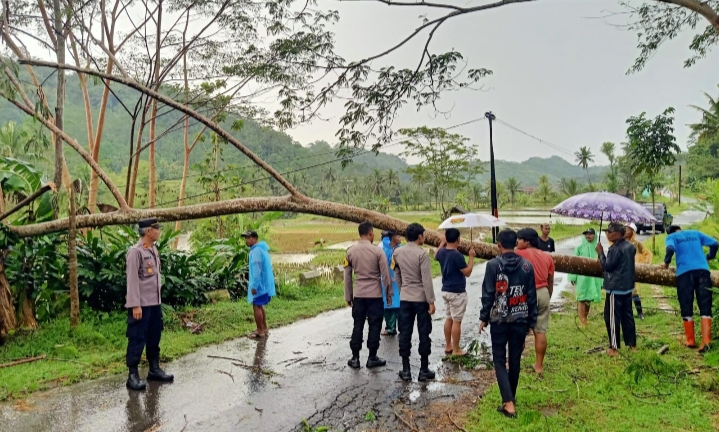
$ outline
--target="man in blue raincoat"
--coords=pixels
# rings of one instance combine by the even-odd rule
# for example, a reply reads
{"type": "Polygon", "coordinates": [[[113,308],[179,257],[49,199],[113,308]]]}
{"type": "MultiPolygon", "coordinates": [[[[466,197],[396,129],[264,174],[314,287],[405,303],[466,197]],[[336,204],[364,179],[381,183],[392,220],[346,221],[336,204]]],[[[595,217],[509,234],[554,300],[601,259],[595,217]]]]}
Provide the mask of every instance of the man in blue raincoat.
{"type": "MultiPolygon", "coordinates": [[[[383,283],[384,316],[385,322],[385,330],[380,334],[393,336],[397,334],[397,330],[396,326],[399,313],[400,301],[400,295],[398,286],[395,279],[394,271],[390,269],[390,275],[392,280],[393,290],[391,298],[393,304],[387,304],[386,288],[383,283]]],[[[381,246],[387,258],[388,266],[391,266],[392,257],[395,249],[401,245],[401,236],[390,231],[382,231],[382,242],[381,246]]]]}
{"type": "Polygon", "coordinates": [[[247,246],[250,247],[249,260],[249,278],[247,299],[253,306],[255,322],[257,326],[256,330],[247,335],[254,339],[262,338],[269,334],[266,317],[265,307],[276,294],[273,270],[269,254],[269,247],[265,241],[259,241],[257,231],[247,231],[241,235],[245,240],[247,246]]]}

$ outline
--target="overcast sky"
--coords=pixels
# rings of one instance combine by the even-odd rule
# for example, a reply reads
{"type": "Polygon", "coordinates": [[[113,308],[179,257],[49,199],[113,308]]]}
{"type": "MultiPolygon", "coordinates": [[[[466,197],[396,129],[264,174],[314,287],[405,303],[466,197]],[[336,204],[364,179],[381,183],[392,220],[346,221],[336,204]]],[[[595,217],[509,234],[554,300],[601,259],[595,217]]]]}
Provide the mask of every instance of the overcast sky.
{"type": "MultiPolygon", "coordinates": [[[[532,3],[515,5],[455,18],[444,25],[436,33],[431,46],[432,52],[439,53],[453,48],[463,54],[472,68],[485,67],[495,73],[485,80],[487,92],[465,91],[444,95],[442,104],[445,109],[453,107],[450,118],[432,118],[429,112],[416,113],[413,108],[405,109],[396,124],[399,128],[426,125],[447,127],[480,117],[489,109],[505,121],[535,136],[572,151],[586,145],[596,153],[604,141],[622,142],[625,138],[626,119],[645,111],[653,118],[670,105],[676,109],[676,133],[678,145],[686,149],[689,130],[686,124],[699,120],[699,115],[689,104],[705,105],[704,91],[717,96],[719,53],[712,53],[692,68],[684,69],[683,62],[689,55],[690,34],[665,44],[641,73],[625,75],[637,55],[636,34],[610,26],[597,17],[622,10],[615,0],[549,0],[532,3]]],[[[335,26],[339,51],[347,60],[356,60],[382,51],[405,37],[421,22],[418,15],[432,10],[415,7],[389,7],[369,1],[338,1],[320,0],[320,6],[340,10],[340,22],[335,26]]],[[[560,155],[573,161],[573,157],[498,124],[494,129],[496,158],[520,162],[532,156],[560,155]]],[[[324,114],[333,116],[329,122],[317,122],[287,132],[303,145],[319,139],[333,143],[341,108],[337,106],[324,114]]],[[[488,127],[485,120],[453,130],[468,136],[478,146],[482,160],[488,160],[488,127]]],[[[388,59],[395,65],[415,67],[425,38],[419,38],[388,59]]],[[[599,165],[607,162],[601,154],[596,160],[599,165]]],[[[463,4],[480,4],[476,1],[459,0],[463,4]]],[[[613,18],[616,23],[626,22],[626,18],[613,18]]]]}

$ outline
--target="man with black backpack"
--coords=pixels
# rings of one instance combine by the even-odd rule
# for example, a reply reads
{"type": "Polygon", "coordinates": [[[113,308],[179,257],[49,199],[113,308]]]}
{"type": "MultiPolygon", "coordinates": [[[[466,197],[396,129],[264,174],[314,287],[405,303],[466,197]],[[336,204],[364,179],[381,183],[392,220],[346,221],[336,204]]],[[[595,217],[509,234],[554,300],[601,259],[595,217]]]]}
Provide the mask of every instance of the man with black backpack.
{"type": "Polygon", "coordinates": [[[496,240],[501,254],[487,263],[482,289],[482,305],[480,317],[479,333],[482,333],[485,327],[491,324],[490,329],[494,367],[503,403],[496,411],[510,418],[516,418],[515,402],[520,372],[520,363],[527,333],[535,326],[537,319],[537,298],[534,269],[531,263],[514,252],[517,241],[517,232],[507,229],[498,234],[496,240]]]}

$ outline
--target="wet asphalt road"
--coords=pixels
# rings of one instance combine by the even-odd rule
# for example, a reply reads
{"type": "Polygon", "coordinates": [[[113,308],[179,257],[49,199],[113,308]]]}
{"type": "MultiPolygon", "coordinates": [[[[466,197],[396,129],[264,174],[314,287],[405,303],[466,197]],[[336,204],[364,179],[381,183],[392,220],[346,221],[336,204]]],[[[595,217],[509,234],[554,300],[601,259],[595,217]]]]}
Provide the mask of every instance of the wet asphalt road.
{"type": "MultiPolygon", "coordinates": [[[[439,278],[434,281],[438,299],[433,324],[431,365],[438,373],[437,381],[429,383],[405,383],[397,378],[400,362],[397,337],[383,337],[378,355],[388,360],[388,366],[374,370],[362,369],[355,371],[346,366],[352,322],[349,308],[326,313],[285,327],[274,329],[266,340],[255,342],[244,338],[204,348],[164,367],[177,377],[173,384],[151,384],[145,393],[130,392],[125,387],[125,375],[119,375],[34,394],[28,397],[22,411],[11,404],[0,405],[0,431],[28,432],[53,431],[117,431],[140,432],[151,430],[174,431],[286,431],[301,430],[300,423],[305,418],[313,425],[323,425],[346,431],[361,430],[367,427],[364,416],[372,410],[385,429],[394,430],[401,428],[389,407],[391,403],[401,399],[415,404],[445,397],[454,397],[468,389],[461,385],[462,375],[454,366],[442,364],[444,340],[442,327],[445,311],[439,293],[441,282],[439,278]],[[237,359],[236,363],[257,368],[253,370],[234,365],[232,360],[208,358],[212,355],[237,359]],[[269,377],[262,370],[278,373],[269,377]],[[445,382],[451,374],[454,384],[445,382]]],[[[468,281],[469,304],[463,329],[463,344],[476,338],[484,265],[478,265],[468,281]]],[[[557,242],[558,253],[571,254],[580,237],[557,242]]],[[[557,274],[553,302],[558,300],[566,283],[566,274],[557,274]]],[[[685,224],[699,220],[704,216],[686,212],[676,217],[676,223],[685,224]]],[[[417,338],[415,330],[412,361],[415,381],[419,360],[416,350],[417,338]]],[[[362,362],[366,361],[367,348],[362,351],[362,362]]],[[[479,340],[488,343],[486,332],[479,340]]]]}

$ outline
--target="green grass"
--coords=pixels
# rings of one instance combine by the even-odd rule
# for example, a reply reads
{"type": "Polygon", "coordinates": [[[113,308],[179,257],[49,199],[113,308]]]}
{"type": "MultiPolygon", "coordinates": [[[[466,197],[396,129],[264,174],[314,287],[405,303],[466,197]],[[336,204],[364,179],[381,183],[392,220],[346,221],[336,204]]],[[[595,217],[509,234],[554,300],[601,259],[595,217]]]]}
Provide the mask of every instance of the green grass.
{"type": "MultiPolygon", "coordinates": [[[[47,355],[50,359],[0,369],[0,400],[22,396],[38,390],[125,371],[124,359],[127,340],[125,336],[126,324],[126,315],[121,313],[108,314],[84,313],[82,324],[74,331],[70,330],[67,317],[41,325],[40,329],[33,332],[16,334],[0,350],[0,363],[28,357],[47,355]]],[[[204,331],[199,334],[192,334],[180,325],[177,314],[166,315],[166,323],[161,342],[161,361],[168,361],[192,352],[202,346],[217,343],[242,336],[255,328],[251,306],[245,301],[234,302],[223,301],[215,304],[191,310],[179,311],[177,313],[194,313],[193,322],[204,324],[204,331]]],[[[299,319],[315,316],[321,312],[345,306],[341,284],[322,283],[304,287],[293,285],[281,285],[277,296],[268,307],[268,323],[271,328],[289,324],[299,319]]]]}
{"type": "MultiPolygon", "coordinates": [[[[531,346],[522,362],[517,408],[519,417],[514,420],[506,419],[495,411],[501,400],[497,386],[493,385],[469,415],[465,427],[469,431],[530,431],[551,430],[574,431],[682,431],[686,430],[715,431],[719,425],[719,418],[710,414],[719,411],[719,400],[716,393],[719,387],[716,371],[705,369],[703,358],[694,351],[682,347],[678,336],[672,334],[681,331],[680,319],[670,314],[662,313],[648,314],[646,320],[637,323],[639,353],[628,353],[626,349],[621,349],[629,358],[610,358],[602,353],[586,354],[588,350],[598,346],[606,348],[606,330],[601,313],[602,307],[596,304],[590,316],[590,324],[583,332],[575,324],[574,304],[570,301],[563,313],[553,315],[548,336],[548,351],[543,379],[528,371],[535,360],[531,346]],[[667,354],[659,356],[654,353],[665,344],[671,346],[667,354]],[[685,373],[701,367],[699,374],[685,373]],[[649,372],[653,368],[659,375],[649,372]],[[631,372],[637,372],[637,380],[631,372]]],[[[651,297],[652,289],[642,284],[640,288],[645,307],[656,307],[656,300],[651,297]]]]}

